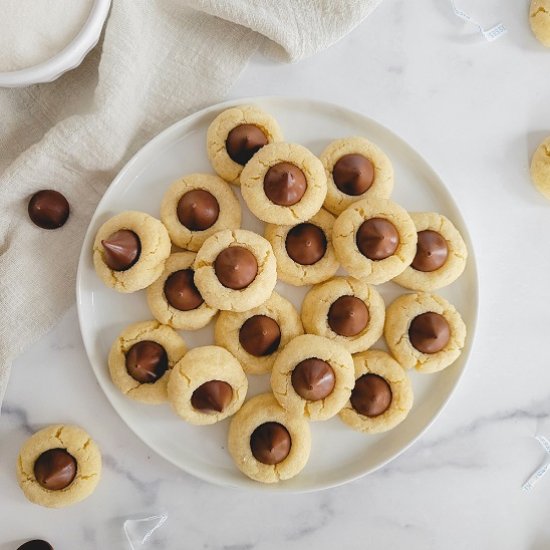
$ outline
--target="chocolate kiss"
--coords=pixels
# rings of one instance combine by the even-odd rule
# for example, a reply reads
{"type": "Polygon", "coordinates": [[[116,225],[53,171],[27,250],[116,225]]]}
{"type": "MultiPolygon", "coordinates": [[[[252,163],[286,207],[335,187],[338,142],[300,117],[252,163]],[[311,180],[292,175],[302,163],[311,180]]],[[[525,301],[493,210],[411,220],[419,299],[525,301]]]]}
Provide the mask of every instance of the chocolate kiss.
{"type": "Polygon", "coordinates": [[[108,267],[116,271],[123,271],[128,269],[134,265],[139,258],[141,248],[141,244],[137,235],[132,231],[126,229],[122,229],[112,234],[106,239],[101,241],[104,251],[105,262],[108,267]]]}

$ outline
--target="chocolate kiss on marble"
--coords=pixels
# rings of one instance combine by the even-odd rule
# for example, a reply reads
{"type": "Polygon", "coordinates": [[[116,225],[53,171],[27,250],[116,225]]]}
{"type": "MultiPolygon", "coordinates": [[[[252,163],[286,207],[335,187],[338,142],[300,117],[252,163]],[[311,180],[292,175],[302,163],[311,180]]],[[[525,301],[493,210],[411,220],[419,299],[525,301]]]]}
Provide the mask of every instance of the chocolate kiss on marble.
{"type": "Polygon", "coordinates": [[[124,271],[129,269],[138,261],[141,250],[141,244],[138,236],[134,232],[127,229],[122,229],[112,234],[106,239],[101,241],[104,251],[104,260],[108,267],[115,271],[124,271]]]}
{"type": "Polygon", "coordinates": [[[64,449],[60,448],[54,448],[43,452],[37,459],[34,465],[34,475],[38,483],[45,488],[54,491],[61,490],[69,486],[75,478],[77,470],[77,463],[74,457],[64,449]]]}
{"type": "Polygon", "coordinates": [[[43,540],[35,539],[36,540],[31,540],[19,546],[17,550],[53,550],[53,547],[47,542],[43,540]]]}

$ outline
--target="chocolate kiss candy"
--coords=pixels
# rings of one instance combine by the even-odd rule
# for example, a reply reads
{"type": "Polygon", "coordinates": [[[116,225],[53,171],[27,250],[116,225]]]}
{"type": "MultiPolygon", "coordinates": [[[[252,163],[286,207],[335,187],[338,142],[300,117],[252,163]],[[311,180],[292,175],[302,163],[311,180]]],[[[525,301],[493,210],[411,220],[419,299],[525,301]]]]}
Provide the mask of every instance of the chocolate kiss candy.
{"type": "Polygon", "coordinates": [[[177,215],[181,224],[192,231],[202,231],[211,227],[218,219],[220,210],[218,200],[209,192],[202,189],[194,189],[184,194],[180,199],[177,206],[177,215]]]}
{"type": "Polygon", "coordinates": [[[372,218],[362,223],[357,232],[356,239],[357,245],[359,250],[363,255],[372,260],[381,260],[392,256],[398,248],[400,240],[399,235],[394,225],[389,221],[383,218],[372,218]]]}
{"type": "Polygon", "coordinates": [[[332,393],[335,385],[335,377],[334,372],[329,363],[317,358],[311,358],[302,361],[295,367],[291,375],[291,379],[292,385],[297,394],[304,399],[311,401],[315,401],[323,399],[332,393]]]}
{"type": "Polygon", "coordinates": [[[291,446],[291,438],[287,429],[281,424],[274,422],[267,422],[257,427],[252,434],[250,440],[250,445],[253,456],[260,462],[264,464],[272,465],[280,463],[287,457],[290,452],[291,446]]]}
{"type": "Polygon", "coordinates": [[[412,345],[419,351],[423,353],[430,354],[439,352],[448,344],[450,337],[450,327],[445,317],[435,312],[426,312],[415,317],[412,321],[409,328],[409,338],[412,345]]]}
{"type": "Polygon", "coordinates": [[[385,379],[377,375],[371,373],[367,373],[356,380],[355,386],[350,397],[350,401],[353,408],[360,414],[370,417],[375,417],[384,413],[390,406],[392,399],[392,394],[391,387],[385,379]]]}
{"type": "Polygon", "coordinates": [[[17,550],[53,550],[53,547],[47,542],[43,540],[36,539],[27,542],[20,546],[17,550]]]}
{"type": "Polygon", "coordinates": [[[126,355],[126,368],[129,375],[137,381],[141,383],[154,383],[165,373],[168,368],[168,358],[165,350],[159,343],[152,341],[144,340],[136,343],[129,349],[126,355]]]}
{"type": "Polygon", "coordinates": [[[141,244],[138,236],[132,231],[126,229],[122,229],[112,234],[106,239],[101,241],[104,249],[104,261],[109,268],[115,271],[124,271],[129,269],[138,261],[141,250],[141,244]]]}
{"type": "Polygon", "coordinates": [[[268,199],[276,205],[285,206],[291,206],[297,203],[301,200],[305,193],[307,186],[306,178],[302,170],[293,164],[286,162],[282,162],[270,167],[264,177],[264,191],[268,199]]]}
{"type": "Polygon", "coordinates": [[[235,290],[239,290],[245,288],[253,282],[257,274],[258,267],[256,257],[246,248],[238,246],[232,246],[221,251],[218,255],[214,263],[214,267],[216,275],[223,286],[235,290]]]}
{"type": "Polygon", "coordinates": [[[190,268],[173,272],[166,280],[164,286],[164,291],[166,299],[171,306],[181,311],[189,311],[198,308],[204,301],[200,293],[194,283],[194,271],[190,268]]]}
{"type": "Polygon", "coordinates": [[[226,142],[226,149],[229,156],[236,163],[244,166],[258,150],[268,143],[268,139],[260,128],[253,124],[242,124],[232,129],[229,133],[226,142]]]}
{"type": "Polygon", "coordinates": [[[247,319],[243,324],[239,332],[239,341],[241,345],[249,354],[260,357],[269,355],[276,351],[280,343],[281,335],[280,327],[276,321],[269,317],[264,315],[256,315],[247,319]]]}
{"type": "Polygon", "coordinates": [[[74,457],[64,449],[60,448],[54,448],[44,452],[39,456],[34,465],[34,475],[38,483],[43,487],[50,490],[55,491],[64,489],[70,485],[76,476],[77,468],[77,463],[74,457]]]}
{"type": "Polygon", "coordinates": [[[367,307],[362,300],[354,296],[345,295],[340,297],[331,304],[328,314],[328,323],[331,329],[336,333],[343,336],[350,337],[354,336],[362,332],[366,327],[369,321],[369,312],[367,307]]]}
{"type": "Polygon", "coordinates": [[[290,258],[301,265],[312,265],[319,261],[325,254],[327,247],[327,240],[325,234],[322,229],[315,225],[310,223],[303,223],[295,226],[288,232],[285,243],[286,250],[290,258]]]}
{"type": "Polygon", "coordinates": [[[445,264],[448,256],[448,247],[447,242],[442,235],[435,231],[428,230],[418,232],[417,252],[411,266],[416,270],[424,272],[431,272],[437,270],[445,264]]]}
{"type": "Polygon", "coordinates": [[[362,155],[358,154],[348,154],[341,157],[334,165],[332,174],[334,182],[338,189],[347,195],[356,196],[363,194],[370,188],[374,180],[374,167],[371,161],[362,155]]]}
{"type": "Polygon", "coordinates": [[[34,194],[31,198],[28,204],[28,214],[32,222],[39,227],[50,230],[58,228],[64,225],[69,217],[70,209],[67,199],[60,193],[54,190],[43,190],[34,194]]]}
{"type": "Polygon", "coordinates": [[[232,399],[233,395],[233,390],[230,384],[224,381],[213,380],[205,383],[198,387],[193,393],[191,399],[191,403],[194,408],[201,411],[223,412],[232,399]]]}

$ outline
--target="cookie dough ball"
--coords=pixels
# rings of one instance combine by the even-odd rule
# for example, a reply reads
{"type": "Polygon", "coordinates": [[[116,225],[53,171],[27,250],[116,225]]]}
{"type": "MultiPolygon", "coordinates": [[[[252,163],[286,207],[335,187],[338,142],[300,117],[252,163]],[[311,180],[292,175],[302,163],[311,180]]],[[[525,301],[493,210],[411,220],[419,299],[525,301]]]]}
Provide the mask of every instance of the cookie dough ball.
{"type": "Polygon", "coordinates": [[[241,189],[244,200],[253,214],[262,221],[273,224],[292,225],[309,220],[321,209],[327,191],[325,174],[321,161],[302,145],[286,143],[274,143],[265,146],[254,156],[241,173],[241,189]]]}
{"type": "Polygon", "coordinates": [[[113,382],[123,393],[134,400],[149,404],[158,404],[167,401],[167,387],[170,371],[186,352],[186,347],[182,338],[171,328],[156,321],[146,321],[133,324],[124,329],[114,342],[111,348],[108,360],[110,374],[113,382]]]}
{"type": "Polygon", "coordinates": [[[326,209],[336,215],[339,214],[354,202],[369,197],[388,199],[393,189],[394,179],[393,168],[389,159],[381,149],[373,143],[362,137],[351,137],[333,141],[323,152],[320,157],[327,175],[327,194],[324,205],[326,209]]]}
{"type": "Polygon", "coordinates": [[[215,175],[198,173],[185,176],[173,183],[165,193],[161,206],[161,218],[167,229],[173,243],[178,247],[197,252],[205,240],[220,230],[239,228],[241,223],[241,209],[239,201],[230,186],[223,180],[215,175]]]}
{"type": "Polygon", "coordinates": [[[195,330],[206,326],[216,314],[217,310],[206,304],[194,282],[194,273],[193,266],[196,254],[190,252],[173,253],[167,260],[163,273],[152,285],[147,288],[147,302],[152,313],[158,321],[175,329],[195,330]]]}
{"type": "Polygon", "coordinates": [[[76,426],[59,424],[47,427],[35,433],[22,445],[17,462],[17,480],[26,498],[33,503],[52,508],[62,508],[79,502],[91,495],[100,480],[102,463],[100,452],[96,444],[84,430],[76,426]]]}
{"type": "Polygon", "coordinates": [[[417,235],[417,243],[416,254],[410,266],[393,280],[401,286],[414,290],[431,291],[448,285],[455,281],[464,271],[466,264],[468,253],[464,240],[454,225],[445,216],[435,213],[409,213],[416,227],[417,235]]]}
{"type": "Polygon", "coordinates": [[[207,304],[216,309],[242,312],[259,306],[270,297],[277,281],[276,262],[271,245],[266,239],[250,231],[244,230],[226,230],[215,234],[206,241],[197,254],[194,265],[196,285],[207,304]]]}
{"type": "Polygon", "coordinates": [[[221,312],[216,322],[215,331],[215,343],[229,350],[238,360],[247,374],[264,374],[270,371],[280,351],[289,341],[304,333],[300,317],[293,304],[278,294],[273,292],[270,298],[258,307],[242,312],[233,312],[225,311],[221,312]]]}
{"type": "Polygon", "coordinates": [[[93,261],[95,269],[98,275],[107,286],[123,293],[130,293],[147,287],[161,275],[166,260],[170,253],[171,247],[170,238],[166,229],[160,221],[145,213],[134,211],[126,211],[114,216],[103,224],[97,232],[93,247],[93,261]]]}
{"type": "Polygon", "coordinates": [[[207,151],[209,159],[216,173],[225,180],[238,185],[241,172],[244,166],[248,163],[255,153],[268,143],[278,142],[283,140],[282,132],[277,122],[272,116],[255,106],[251,105],[245,105],[228,109],[219,114],[210,125],[207,132],[207,151]]]}
{"type": "Polygon", "coordinates": [[[168,384],[168,394],[169,400],[175,412],[186,421],[195,425],[209,425],[220,421],[232,415],[241,408],[248,389],[248,382],[245,374],[241,366],[234,356],[222,347],[210,345],[191,349],[176,365],[171,374],[168,384]]]}
{"type": "Polygon", "coordinates": [[[403,295],[396,299],[387,309],[384,333],[387,344],[392,354],[403,367],[409,369],[414,368],[421,373],[430,373],[437,372],[451,365],[460,355],[464,346],[466,335],[466,327],[460,315],[454,307],[443,298],[434,294],[418,293],[403,295]]]}
{"type": "Polygon", "coordinates": [[[301,316],[304,327],[307,333],[315,334],[333,340],[344,347],[351,353],[355,353],[366,350],[371,346],[382,336],[385,317],[385,305],[382,297],[373,287],[362,281],[349,277],[337,277],[320,285],[313,286],[303,299],[301,316]]]}
{"type": "Polygon", "coordinates": [[[531,0],[531,3],[529,13],[529,20],[532,31],[538,40],[546,47],[550,47],[550,0],[531,0]]]}
{"type": "Polygon", "coordinates": [[[386,432],[401,423],[407,416],[413,405],[413,392],[409,378],[403,368],[388,354],[379,350],[370,350],[354,356],[355,376],[355,386],[352,391],[350,400],[340,413],[340,418],[347,424],[355,430],[371,434],[386,432]]]}
{"type": "Polygon", "coordinates": [[[539,145],[532,158],[530,170],[532,180],[538,190],[545,198],[550,199],[550,137],[548,137],[539,145]]]}
{"type": "Polygon", "coordinates": [[[271,378],[271,384],[274,396],[283,408],[293,415],[302,415],[312,421],[329,419],[337,414],[349,399],[354,383],[354,371],[352,356],[343,346],[321,336],[306,334],[295,338],[282,350],[274,363],[271,378]]]}
{"type": "Polygon", "coordinates": [[[272,394],[261,394],[249,400],[233,418],[230,425],[228,437],[228,450],[239,470],[251,479],[265,483],[274,483],[292,478],[303,469],[309,458],[311,447],[311,437],[309,424],[304,417],[289,414],[276,401],[272,394]]]}
{"type": "Polygon", "coordinates": [[[337,258],[351,276],[372,284],[380,284],[388,281],[403,272],[412,261],[416,253],[417,235],[414,223],[406,210],[392,201],[381,199],[365,199],[354,203],[349,207],[336,219],[333,229],[333,241],[337,258]]]}
{"type": "Polygon", "coordinates": [[[310,221],[292,225],[266,225],[265,236],[271,244],[277,261],[277,270],[279,279],[296,286],[318,283],[327,280],[335,274],[339,267],[332,242],[332,230],[335,218],[325,210],[320,210],[310,221]]]}

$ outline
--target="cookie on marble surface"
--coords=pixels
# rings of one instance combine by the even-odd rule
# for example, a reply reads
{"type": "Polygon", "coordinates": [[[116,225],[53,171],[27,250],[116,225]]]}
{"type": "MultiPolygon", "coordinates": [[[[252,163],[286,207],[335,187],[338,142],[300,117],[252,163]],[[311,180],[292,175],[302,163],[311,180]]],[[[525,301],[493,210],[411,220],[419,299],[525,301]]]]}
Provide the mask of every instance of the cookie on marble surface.
{"type": "Polygon", "coordinates": [[[171,247],[170,238],[164,225],[158,220],[144,212],[132,211],[127,211],[118,214],[106,221],[98,230],[93,246],[93,261],[95,269],[98,275],[107,286],[123,293],[130,293],[147,287],[160,276],[164,268],[164,264],[170,253],[171,247]]]}
{"type": "Polygon", "coordinates": [[[242,407],[248,388],[248,381],[241,366],[235,357],[224,348],[218,346],[210,345],[191,349],[173,368],[168,383],[168,397],[174,411],[187,422],[196,425],[209,425],[220,421],[232,415],[242,407]]]}
{"type": "Polygon", "coordinates": [[[82,428],[75,426],[58,424],[49,426],[33,434],[21,447],[17,463],[17,480],[26,498],[33,503],[52,508],[60,508],[72,505],[90,496],[98,484],[101,474],[101,454],[96,444],[82,428]]]}
{"type": "Polygon", "coordinates": [[[370,350],[354,356],[355,378],[355,386],[352,392],[350,400],[340,413],[340,418],[347,424],[355,430],[371,434],[386,432],[401,423],[407,416],[413,405],[413,392],[410,380],[404,369],[388,354],[380,350],[370,350]]]}
{"type": "Polygon", "coordinates": [[[362,137],[350,137],[332,141],[323,152],[320,157],[326,172],[327,180],[327,195],[325,200],[324,207],[335,215],[339,214],[354,202],[369,197],[388,199],[393,189],[394,181],[393,167],[388,157],[377,145],[362,137]]]}
{"type": "Polygon", "coordinates": [[[286,143],[274,143],[265,146],[250,160],[241,173],[241,190],[243,198],[251,211],[257,218],[265,222],[278,225],[292,225],[309,220],[320,210],[325,199],[327,188],[325,171],[320,160],[302,145],[286,143]]]}
{"type": "Polygon", "coordinates": [[[293,304],[278,294],[274,292],[268,300],[255,308],[242,312],[221,311],[215,326],[215,340],[216,344],[224,347],[236,357],[247,374],[263,374],[271,371],[272,366],[280,351],[289,341],[304,333],[300,317],[293,304]]]}
{"type": "Polygon", "coordinates": [[[282,408],[271,393],[265,393],[248,400],[231,420],[228,436],[228,450],[239,470],[251,479],[265,483],[274,483],[292,478],[302,471],[309,458],[311,447],[311,436],[309,424],[303,416],[291,415],[282,408]]]}
{"type": "Polygon", "coordinates": [[[270,297],[277,281],[276,262],[272,247],[267,240],[253,232],[241,229],[220,231],[207,239],[197,254],[194,265],[195,275],[195,283],[206,303],[212,307],[220,310],[245,311],[260,305],[270,297]]]}
{"type": "Polygon", "coordinates": [[[181,336],[171,328],[156,321],[145,321],[132,324],[124,329],[113,343],[109,354],[108,363],[112,381],[125,395],[137,401],[149,404],[158,404],[167,401],[167,387],[170,371],[177,362],[183,357],[187,348],[181,336]]]}
{"type": "Polygon", "coordinates": [[[466,265],[468,254],[467,248],[463,239],[459,232],[449,219],[440,214],[428,212],[410,213],[417,231],[417,245],[416,254],[411,264],[400,274],[393,281],[408,289],[424,291],[436,290],[452,283],[463,273],[466,265]]]}
{"type": "Polygon", "coordinates": [[[303,416],[311,421],[326,420],[336,415],[349,399],[354,383],[354,370],[352,356],[344,347],[332,340],[316,335],[307,334],[297,337],[287,344],[275,360],[271,376],[271,385],[275,398],[283,408],[293,415],[303,416]]]}
{"type": "Polygon", "coordinates": [[[239,201],[230,186],[221,178],[211,174],[196,173],[182,177],[171,185],[164,195],[161,206],[161,220],[165,225],[173,243],[180,248],[197,252],[206,239],[221,230],[239,228],[241,223],[241,209],[239,201]]]}
{"type": "Polygon", "coordinates": [[[265,230],[265,237],[271,243],[277,262],[277,271],[279,279],[295,286],[300,286],[318,283],[327,280],[335,274],[339,267],[332,242],[332,230],[335,218],[326,210],[322,209],[308,221],[293,225],[277,225],[267,224],[265,230]]]}
{"type": "Polygon", "coordinates": [[[268,143],[278,142],[283,140],[282,132],[276,120],[269,114],[254,105],[244,105],[225,110],[216,117],[210,125],[207,132],[207,154],[214,169],[219,176],[231,183],[238,185],[242,169],[255,153],[268,143]]]}
{"type": "Polygon", "coordinates": [[[405,209],[390,200],[369,198],[354,203],[341,213],[335,221],[333,229],[333,241],[337,258],[351,276],[372,284],[382,284],[401,274],[412,261],[416,253],[417,235],[414,223],[405,209]]]}
{"type": "Polygon", "coordinates": [[[532,158],[530,169],[531,178],[537,189],[545,198],[550,199],[550,137],[548,137],[538,146],[532,158]]]}
{"type": "Polygon", "coordinates": [[[301,318],[306,332],[328,338],[342,345],[351,353],[355,353],[366,350],[371,346],[382,336],[385,317],[385,305],[383,299],[374,287],[362,281],[349,277],[336,277],[326,282],[312,287],[306,295],[302,304],[301,318]]]}
{"type": "Polygon", "coordinates": [[[529,20],[531,29],[538,40],[546,47],[550,47],[550,0],[531,0],[529,12],[529,20]]]}
{"type": "Polygon", "coordinates": [[[147,301],[152,314],[158,321],[175,329],[188,330],[195,330],[206,326],[216,314],[217,310],[206,304],[194,282],[194,273],[193,266],[196,255],[190,251],[171,254],[165,264],[164,270],[160,277],[151,285],[147,289],[147,301]]]}
{"type": "Polygon", "coordinates": [[[466,335],[466,327],[460,315],[453,305],[437,294],[419,293],[400,295],[387,309],[384,333],[387,344],[392,354],[403,367],[407,369],[415,368],[418,372],[429,373],[437,372],[451,365],[460,355],[464,346],[466,335]]]}

